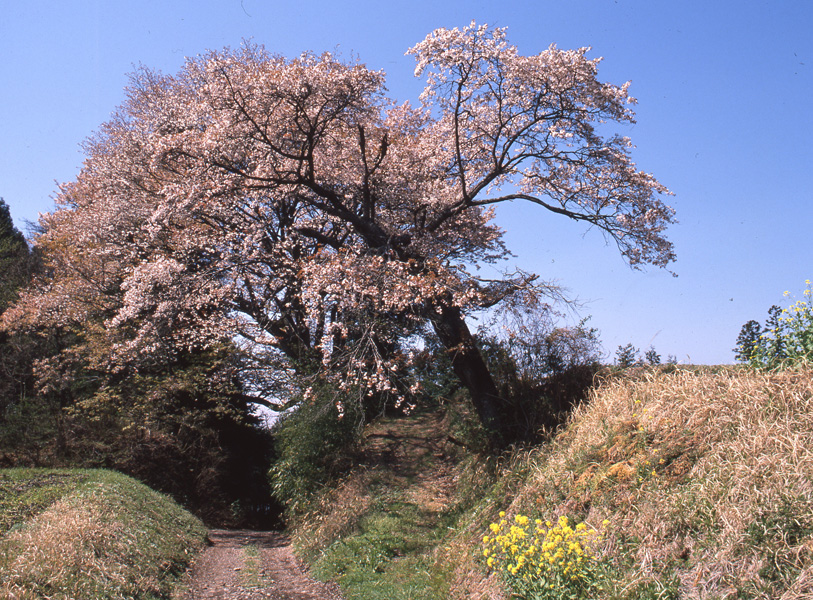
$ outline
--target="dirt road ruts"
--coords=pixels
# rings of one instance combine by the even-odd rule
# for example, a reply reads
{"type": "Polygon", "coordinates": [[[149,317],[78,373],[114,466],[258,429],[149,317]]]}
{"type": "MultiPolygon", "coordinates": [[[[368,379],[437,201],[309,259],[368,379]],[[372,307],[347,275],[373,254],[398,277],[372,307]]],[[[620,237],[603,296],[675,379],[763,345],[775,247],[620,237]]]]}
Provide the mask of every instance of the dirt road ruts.
{"type": "Polygon", "coordinates": [[[337,585],[319,582],[309,576],[305,567],[291,552],[289,540],[281,532],[261,532],[245,530],[213,530],[208,533],[211,544],[196,562],[191,572],[188,588],[183,600],[343,600],[337,585]]]}

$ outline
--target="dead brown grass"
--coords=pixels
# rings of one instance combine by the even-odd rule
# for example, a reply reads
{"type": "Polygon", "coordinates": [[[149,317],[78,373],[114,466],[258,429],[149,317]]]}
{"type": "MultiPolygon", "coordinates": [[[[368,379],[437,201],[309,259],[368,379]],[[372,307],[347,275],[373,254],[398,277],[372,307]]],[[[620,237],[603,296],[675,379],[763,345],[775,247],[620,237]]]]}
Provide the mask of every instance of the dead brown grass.
{"type": "Polygon", "coordinates": [[[785,600],[810,597],[813,583],[813,372],[766,373],[729,369],[711,373],[679,371],[667,375],[653,370],[635,378],[614,378],[597,387],[589,402],[576,411],[567,430],[556,439],[553,450],[542,460],[531,460],[531,474],[513,501],[512,510],[574,515],[595,522],[610,519],[612,535],[606,552],[632,552],[626,557],[614,556],[623,573],[627,591],[644,582],[661,581],[667,572],[676,576],[681,598],[781,598],[785,600]]]}
{"type": "Polygon", "coordinates": [[[191,559],[203,546],[205,530],[200,522],[165,497],[119,474],[101,471],[87,482],[69,493],[29,521],[0,537],[0,598],[23,599],[81,600],[94,599],[125,600],[167,598],[191,559]]]}
{"type": "MultiPolygon", "coordinates": [[[[126,554],[126,545],[132,541],[117,523],[106,523],[97,506],[58,501],[52,508],[41,515],[32,526],[10,533],[6,542],[16,551],[13,559],[6,565],[5,574],[8,578],[0,588],[8,597],[15,597],[15,593],[22,593],[22,586],[17,585],[17,581],[36,582],[40,593],[45,594],[50,591],[50,582],[56,580],[84,581],[92,587],[92,582],[104,579],[121,585],[128,584],[124,565],[109,565],[104,558],[112,554],[126,554]]],[[[77,593],[91,595],[96,589],[76,589],[77,593]]],[[[143,582],[149,587],[149,582],[143,582]]]]}

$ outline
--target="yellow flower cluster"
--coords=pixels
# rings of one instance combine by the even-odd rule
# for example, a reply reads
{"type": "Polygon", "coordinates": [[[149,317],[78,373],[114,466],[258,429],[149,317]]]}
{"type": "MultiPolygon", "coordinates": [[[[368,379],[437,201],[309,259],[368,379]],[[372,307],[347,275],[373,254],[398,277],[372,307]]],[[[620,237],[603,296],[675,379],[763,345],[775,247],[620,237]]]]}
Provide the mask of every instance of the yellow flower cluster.
{"type": "MultiPolygon", "coordinates": [[[[813,301],[813,285],[808,278],[805,282],[807,287],[803,293],[806,299],[796,301],[793,305],[783,310],[779,318],[779,326],[771,331],[773,338],[780,341],[781,353],[788,363],[813,362],[813,301]]],[[[786,297],[790,296],[790,292],[785,292],[786,297]]]]}
{"type": "MultiPolygon", "coordinates": [[[[532,522],[527,516],[517,515],[509,522],[504,512],[500,512],[500,520],[489,525],[489,532],[482,538],[483,546],[482,553],[488,567],[502,573],[508,585],[518,592],[540,598],[561,598],[563,592],[588,591],[595,587],[598,581],[598,559],[594,550],[603,537],[601,532],[582,523],[571,527],[567,518],[563,516],[555,523],[538,519],[532,522]]],[[[604,521],[601,527],[606,528],[608,522],[604,521]]]]}

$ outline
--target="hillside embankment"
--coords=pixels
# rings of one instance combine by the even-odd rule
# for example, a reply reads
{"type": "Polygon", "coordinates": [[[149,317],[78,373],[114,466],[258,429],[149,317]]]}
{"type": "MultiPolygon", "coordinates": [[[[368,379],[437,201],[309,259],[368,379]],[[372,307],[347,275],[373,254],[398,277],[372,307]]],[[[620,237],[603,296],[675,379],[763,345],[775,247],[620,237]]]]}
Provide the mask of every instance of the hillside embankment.
{"type": "Polygon", "coordinates": [[[103,470],[65,470],[9,469],[0,471],[0,598],[19,600],[49,599],[60,600],[108,599],[113,600],[150,600],[170,597],[178,588],[191,561],[204,548],[206,530],[200,521],[168,498],[121,474],[103,470]]]}
{"type": "Polygon", "coordinates": [[[508,599],[512,576],[487,567],[482,539],[491,524],[523,514],[547,523],[566,516],[567,522],[603,532],[595,551],[600,579],[592,593],[595,598],[626,600],[738,598],[797,600],[813,598],[813,372],[760,373],[736,368],[697,369],[635,370],[597,382],[588,401],[576,410],[566,426],[543,445],[516,449],[498,458],[465,454],[447,439],[449,412],[383,420],[368,427],[362,461],[323,495],[322,502],[293,529],[294,544],[319,575],[339,582],[348,599],[451,598],[508,599]]]}

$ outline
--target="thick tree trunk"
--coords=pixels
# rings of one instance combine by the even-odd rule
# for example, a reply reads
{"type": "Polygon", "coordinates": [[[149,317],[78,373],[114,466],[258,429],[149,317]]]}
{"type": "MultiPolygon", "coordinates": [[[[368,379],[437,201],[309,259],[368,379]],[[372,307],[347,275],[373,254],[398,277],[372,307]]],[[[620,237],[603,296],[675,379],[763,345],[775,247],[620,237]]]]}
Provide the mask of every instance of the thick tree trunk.
{"type": "Polygon", "coordinates": [[[503,404],[494,381],[482,355],[477,347],[460,310],[456,307],[442,306],[439,312],[431,311],[429,318],[439,339],[449,354],[455,374],[469,391],[472,402],[482,423],[489,432],[492,442],[497,446],[502,446],[506,441],[505,420],[502,410],[503,404]]]}

